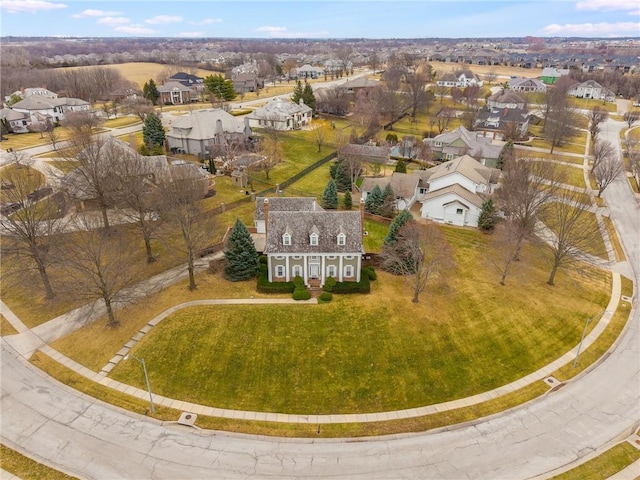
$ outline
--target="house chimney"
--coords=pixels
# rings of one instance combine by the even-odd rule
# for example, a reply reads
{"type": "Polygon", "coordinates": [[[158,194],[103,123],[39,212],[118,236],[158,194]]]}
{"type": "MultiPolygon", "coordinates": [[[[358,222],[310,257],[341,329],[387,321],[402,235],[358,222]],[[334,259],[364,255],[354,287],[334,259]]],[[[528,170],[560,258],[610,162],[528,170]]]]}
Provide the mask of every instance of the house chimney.
{"type": "Polygon", "coordinates": [[[215,133],[220,135],[222,136],[224,132],[221,119],[217,119],[216,122],[216,131],[215,133]]]}
{"type": "Polygon", "coordinates": [[[265,234],[266,236],[268,225],[269,203],[269,198],[264,198],[263,207],[264,218],[265,226],[265,234]]]}
{"type": "Polygon", "coordinates": [[[361,198],[360,201],[359,206],[361,221],[361,235],[364,235],[364,230],[365,206],[365,202],[363,198],[361,198]]]}
{"type": "Polygon", "coordinates": [[[301,97],[299,100],[299,104],[300,106],[304,106],[305,104],[304,105],[304,101],[301,97]]]}

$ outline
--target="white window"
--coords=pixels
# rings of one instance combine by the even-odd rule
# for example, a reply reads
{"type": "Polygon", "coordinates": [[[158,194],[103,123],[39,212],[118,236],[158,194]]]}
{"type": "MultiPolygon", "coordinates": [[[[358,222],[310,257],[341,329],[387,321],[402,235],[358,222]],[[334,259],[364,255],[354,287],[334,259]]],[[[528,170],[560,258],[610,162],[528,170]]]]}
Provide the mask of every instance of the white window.
{"type": "Polygon", "coordinates": [[[292,272],[294,277],[297,276],[302,276],[302,267],[299,265],[295,265],[292,272]]]}
{"type": "Polygon", "coordinates": [[[283,245],[291,245],[291,235],[287,233],[286,232],[283,236],[283,245]]]}
{"type": "Polygon", "coordinates": [[[345,256],[344,257],[345,260],[349,260],[353,259],[353,256],[349,255],[345,256]]]}
{"type": "Polygon", "coordinates": [[[310,235],[310,245],[315,246],[319,245],[318,244],[318,235],[314,233],[310,235]]]}
{"type": "Polygon", "coordinates": [[[334,265],[330,265],[328,266],[327,267],[327,276],[335,277],[336,275],[336,266],[334,265]]]}
{"type": "Polygon", "coordinates": [[[436,141],[435,143],[434,141],[434,146],[439,147],[443,146],[442,145],[442,142],[440,141],[436,141]]]}
{"type": "Polygon", "coordinates": [[[346,242],[346,238],[345,234],[341,233],[337,236],[337,244],[340,246],[344,246],[346,242]]]}
{"type": "Polygon", "coordinates": [[[296,255],[292,256],[292,259],[297,260],[303,259],[302,258],[302,256],[300,255],[296,255]]]}
{"type": "Polygon", "coordinates": [[[278,265],[276,268],[276,272],[275,276],[278,277],[284,277],[284,266],[282,265],[278,265]]]}
{"type": "Polygon", "coordinates": [[[353,275],[353,266],[351,265],[346,265],[344,268],[344,276],[347,277],[352,277],[353,275]]]}
{"type": "Polygon", "coordinates": [[[334,255],[328,255],[326,258],[329,260],[335,260],[337,257],[334,255]]]}

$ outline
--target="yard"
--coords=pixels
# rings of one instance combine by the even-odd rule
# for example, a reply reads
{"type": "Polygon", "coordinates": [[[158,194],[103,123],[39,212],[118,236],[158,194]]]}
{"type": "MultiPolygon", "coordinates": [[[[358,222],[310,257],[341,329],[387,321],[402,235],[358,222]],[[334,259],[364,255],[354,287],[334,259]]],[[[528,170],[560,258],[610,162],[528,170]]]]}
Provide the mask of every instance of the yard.
{"type": "MultiPolygon", "coordinates": [[[[578,277],[563,271],[555,287],[546,286],[547,260],[539,250],[528,246],[523,261],[508,280],[509,289],[498,287],[498,273],[491,262],[492,238],[472,230],[443,227],[448,240],[456,249],[457,273],[444,284],[432,285],[419,304],[411,304],[405,281],[381,272],[367,296],[336,296],[332,303],[323,305],[196,307],[180,311],[160,323],[133,351],[151,364],[150,381],[158,394],[221,407],[296,413],[333,413],[362,412],[418,406],[470,395],[505,384],[537,368],[578,343],[585,318],[601,310],[608,300],[609,279],[604,272],[594,272],[588,277],[578,277]]],[[[117,330],[106,330],[102,320],[56,342],[53,347],[93,369],[99,369],[150,318],[172,305],[197,298],[256,296],[253,282],[231,284],[211,274],[200,275],[201,289],[188,293],[183,283],[147,299],[144,305],[126,307],[121,316],[128,320],[117,330]]],[[[144,381],[135,365],[121,363],[112,375],[117,379],[144,388],[144,381]]]]}

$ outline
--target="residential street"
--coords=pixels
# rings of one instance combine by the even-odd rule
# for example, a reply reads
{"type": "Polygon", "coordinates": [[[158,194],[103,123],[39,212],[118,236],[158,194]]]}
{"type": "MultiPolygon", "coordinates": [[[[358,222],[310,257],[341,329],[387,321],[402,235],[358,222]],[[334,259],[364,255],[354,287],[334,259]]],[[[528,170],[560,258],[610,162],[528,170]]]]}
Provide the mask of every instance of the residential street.
{"type": "MultiPolygon", "coordinates": [[[[623,266],[624,274],[635,276],[636,288],[632,317],[618,343],[601,362],[560,389],[510,411],[483,420],[424,433],[365,439],[326,440],[269,438],[198,430],[170,423],[163,423],[99,402],[57,382],[30,365],[2,337],[1,422],[2,442],[58,469],[81,478],[110,479],[296,478],[429,479],[506,479],[549,478],[553,472],[598,452],[627,437],[640,426],[640,321],[637,286],[640,279],[640,207],[626,179],[621,178],[603,192],[629,259],[629,267],[623,266]]],[[[617,143],[622,122],[607,120],[601,135],[617,143]]]]}

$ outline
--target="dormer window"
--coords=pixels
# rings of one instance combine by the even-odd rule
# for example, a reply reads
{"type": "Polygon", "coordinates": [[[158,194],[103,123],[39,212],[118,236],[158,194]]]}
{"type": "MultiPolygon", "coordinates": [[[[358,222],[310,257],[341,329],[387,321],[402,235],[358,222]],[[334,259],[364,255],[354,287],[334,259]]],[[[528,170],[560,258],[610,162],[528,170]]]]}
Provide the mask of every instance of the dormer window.
{"type": "Polygon", "coordinates": [[[310,241],[310,245],[313,246],[317,246],[318,244],[319,232],[318,228],[314,225],[310,230],[309,235],[310,241]]]}
{"type": "Polygon", "coordinates": [[[285,233],[282,238],[283,240],[283,245],[287,245],[287,246],[291,245],[291,236],[289,233],[285,233]]]}
{"type": "Polygon", "coordinates": [[[344,246],[346,242],[346,237],[344,233],[340,233],[337,237],[337,245],[340,246],[344,246]]]}

